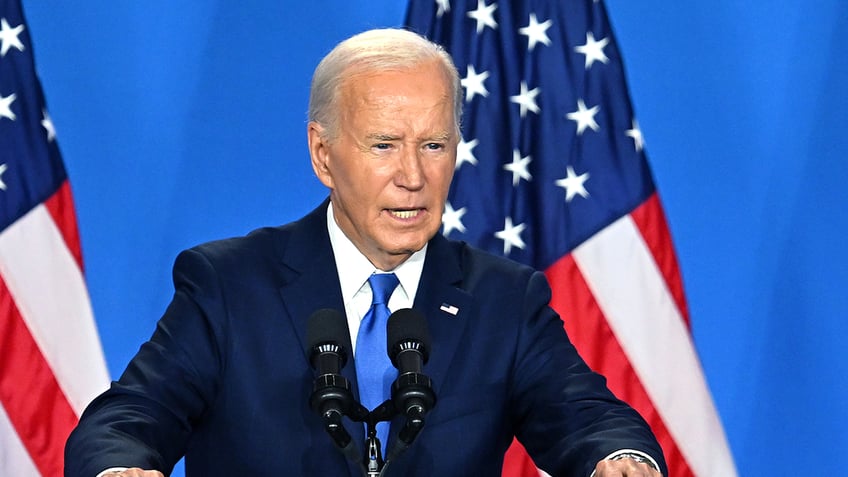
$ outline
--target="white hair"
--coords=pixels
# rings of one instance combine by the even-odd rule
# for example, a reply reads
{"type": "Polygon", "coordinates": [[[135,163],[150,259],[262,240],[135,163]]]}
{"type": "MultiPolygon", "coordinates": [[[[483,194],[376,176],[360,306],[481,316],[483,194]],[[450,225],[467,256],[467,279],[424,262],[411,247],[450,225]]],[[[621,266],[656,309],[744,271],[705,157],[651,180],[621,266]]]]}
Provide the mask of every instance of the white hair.
{"type": "Polygon", "coordinates": [[[450,91],[454,107],[454,117],[457,130],[459,130],[462,112],[462,92],[458,72],[449,54],[439,45],[413,32],[407,30],[390,28],[370,30],[356,35],[340,43],[329,53],[325,56],[316,68],[312,79],[309,102],[308,119],[322,125],[325,129],[325,134],[332,138],[337,134],[339,109],[337,103],[340,88],[347,77],[352,74],[401,69],[410,69],[430,60],[438,60],[449,80],[450,91]]]}

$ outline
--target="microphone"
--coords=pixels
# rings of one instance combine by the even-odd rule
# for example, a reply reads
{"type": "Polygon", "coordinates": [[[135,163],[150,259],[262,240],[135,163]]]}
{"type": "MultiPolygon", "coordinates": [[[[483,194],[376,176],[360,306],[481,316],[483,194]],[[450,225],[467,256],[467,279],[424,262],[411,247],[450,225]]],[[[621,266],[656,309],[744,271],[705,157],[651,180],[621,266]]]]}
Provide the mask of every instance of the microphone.
{"type": "Polygon", "coordinates": [[[339,373],[346,363],[350,339],[346,321],[341,313],[332,309],[319,309],[310,316],[307,323],[307,340],[311,365],[317,372],[309,402],[311,408],[319,414],[324,422],[325,429],[345,455],[358,459],[358,452],[353,444],[350,435],[342,425],[342,417],[351,413],[359,418],[363,411],[367,413],[362,406],[355,402],[349,381],[339,373]]]}
{"type": "Polygon", "coordinates": [[[344,346],[349,340],[349,334],[345,318],[341,313],[333,309],[321,309],[314,312],[309,318],[307,324],[307,341],[310,352],[310,362],[313,368],[317,370],[319,375],[338,374],[347,362],[347,350],[344,346]]]}
{"type": "Polygon", "coordinates": [[[407,422],[398,434],[398,440],[392,450],[388,454],[387,461],[406,449],[419,433],[424,424],[424,416],[435,405],[436,399],[431,379],[423,374],[423,366],[428,360],[431,341],[426,320],[421,313],[413,309],[400,309],[390,315],[387,325],[387,351],[392,363],[398,370],[398,377],[392,385],[392,400],[396,408],[407,417],[407,422]]]}

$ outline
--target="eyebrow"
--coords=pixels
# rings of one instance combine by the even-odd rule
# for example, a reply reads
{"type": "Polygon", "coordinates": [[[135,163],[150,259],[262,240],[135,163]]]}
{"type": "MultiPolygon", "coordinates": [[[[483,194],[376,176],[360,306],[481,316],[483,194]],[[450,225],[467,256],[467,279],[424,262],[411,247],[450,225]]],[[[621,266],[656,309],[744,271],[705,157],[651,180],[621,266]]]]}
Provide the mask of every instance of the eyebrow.
{"type": "Polygon", "coordinates": [[[452,134],[447,132],[436,133],[433,137],[432,135],[432,140],[439,142],[445,142],[449,140],[452,136],[452,134]]]}
{"type": "MultiPolygon", "coordinates": [[[[396,141],[401,139],[401,136],[384,133],[371,133],[366,136],[367,139],[373,141],[396,141]]],[[[452,136],[452,134],[447,132],[442,132],[434,134],[433,136],[425,136],[425,139],[429,141],[444,142],[448,141],[452,136]]]]}
{"type": "Polygon", "coordinates": [[[366,138],[370,140],[383,141],[393,141],[401,139],[399,136],[389,134],[381,133],[374,133],[366,135],[366,138]]]}

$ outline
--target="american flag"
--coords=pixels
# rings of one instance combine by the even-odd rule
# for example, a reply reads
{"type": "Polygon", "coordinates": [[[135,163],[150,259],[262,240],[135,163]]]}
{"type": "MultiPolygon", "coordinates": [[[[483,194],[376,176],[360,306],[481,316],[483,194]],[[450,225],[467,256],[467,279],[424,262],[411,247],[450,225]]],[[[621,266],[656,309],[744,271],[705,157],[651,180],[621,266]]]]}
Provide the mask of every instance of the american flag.
{"type": "Polygon", "coordinates": [[[64,443],[83,409],[96,394],[105,390],[109,380],[84,280],[79,238],[70,186],[56,141],[55,132],[34,67],[32,43],[19,0],[0,0],[0,475],[17,477],[62,475],[64,443]]]}
{"type": "MultiPolygon", "coordinates": [[[[444,216],[442,233],[544,270],[553,288],[553,306],[563,318],[566,330],[589,365],[606,376],[614,393],[635,407],[649,421],[663,448],[672,476],[734,476],[737,472],[692,342],[683,288],[666,221],[645,155],[643,137],[630,103],[621,58],[602,2],[589,0],[410,0],[405,25],[442,45],[452,54],[460,73],[464,95],[463,137],[459,146],[454,181],[444,216]]],[[[503,474],[510,477],[539,475],[519,445],[514,445],[507,454],[503,474]]]]}

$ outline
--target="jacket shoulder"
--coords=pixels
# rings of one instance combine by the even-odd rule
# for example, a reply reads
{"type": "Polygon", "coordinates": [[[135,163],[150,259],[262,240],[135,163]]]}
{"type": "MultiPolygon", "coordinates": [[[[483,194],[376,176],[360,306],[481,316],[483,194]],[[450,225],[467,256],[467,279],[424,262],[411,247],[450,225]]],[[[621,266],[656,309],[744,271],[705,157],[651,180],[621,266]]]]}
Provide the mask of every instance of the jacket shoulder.
{"type": "Polygon", "coordinates": [[[529,266],[499,255],[494,254],[471,245],[463,241],[446,240],[447,246],[458,259],[465,278],[486,277],[496,276],[505,281],[517,281],[526,282],[537,270],[529,266]]]}
{"type": "Polygon", "coordinates": [[[263,227],[254,230],[243,236],[209,241],[182,252],[182,254],[198,253],[218,267],[232,266],[240,270],[247,266],[259,266],[272,262],[277,263],[291,261],[297,262],[301,259],[304,251],[313,250],[320,246],[321,238],[329,244],[329,239],[326,232],[326,201],[310,213],[297,220],[283,225],[263,227]]]}

